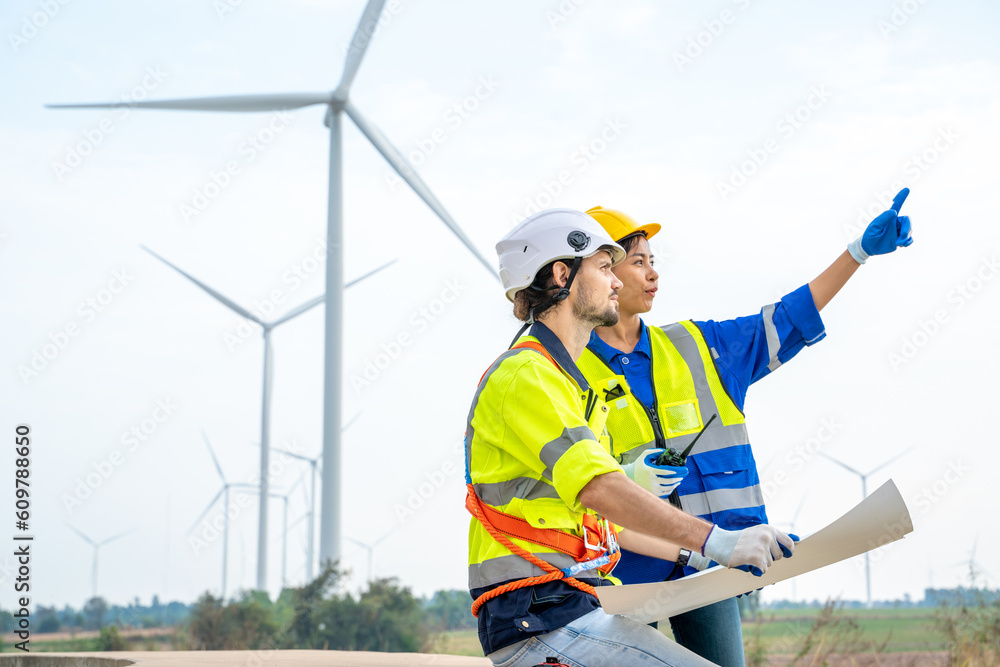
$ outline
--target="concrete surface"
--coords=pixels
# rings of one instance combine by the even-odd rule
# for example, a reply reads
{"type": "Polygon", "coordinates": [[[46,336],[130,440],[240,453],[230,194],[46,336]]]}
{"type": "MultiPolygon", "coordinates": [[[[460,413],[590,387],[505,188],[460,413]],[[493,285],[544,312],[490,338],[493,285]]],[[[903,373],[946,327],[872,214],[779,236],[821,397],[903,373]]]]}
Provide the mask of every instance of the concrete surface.
{"type": "Polygon", "coordinates": [[[139,665],[143,667],[206,667],[236,665],[245,667],[278,666],[392,667],[420,667],[424,666],[447,667],[491,667],[490,661],[485,658],[430,654],[299,650],[273,651],[183,651],[64,653],[29,653],[0,655],[0,667],[125,667],[129,665],[139,665]]]}

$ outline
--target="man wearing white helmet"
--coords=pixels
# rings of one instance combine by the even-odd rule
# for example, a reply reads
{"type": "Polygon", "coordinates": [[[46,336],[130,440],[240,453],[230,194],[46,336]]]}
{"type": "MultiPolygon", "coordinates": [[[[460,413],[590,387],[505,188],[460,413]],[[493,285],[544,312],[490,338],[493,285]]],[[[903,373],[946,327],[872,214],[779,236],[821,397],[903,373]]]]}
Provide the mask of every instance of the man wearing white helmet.
{"type": "Polygon", "coordinates": [[[730,567],[749,566],[763,573],[774,560],[790,555],[795,546],[788,536],[766,524],[741,531],[727,531],[672,507],[627,478],[610,452],[604,425],[609,411],[601,396],[607,387],[590,387],[576,365],[595,326],[611,326],[618,321],[617,290],[622,286],[610,269],[626,255],[593,218],[579,211],[553,209],[528,217],[497,244],[502,279],[516,316],[532,328],[486,370],[473,399],[466,431],[467,507],[472,515],[469,540],[469,582],[483,650],[495,665],[529,667],[551,658],[587,665],[711,665],[650,627],[602,612],[593,587],[617,583],[611,572],[619,557],[619,542],[632,551],[662,558],[675,558],[682,546],[730,567]]]}

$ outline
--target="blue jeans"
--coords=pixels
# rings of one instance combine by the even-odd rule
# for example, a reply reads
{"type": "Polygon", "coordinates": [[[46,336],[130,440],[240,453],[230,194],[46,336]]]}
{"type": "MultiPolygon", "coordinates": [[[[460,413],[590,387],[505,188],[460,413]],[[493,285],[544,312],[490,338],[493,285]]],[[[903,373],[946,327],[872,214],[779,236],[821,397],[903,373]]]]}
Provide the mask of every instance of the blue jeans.
{"type": "Polygon", "coordinates": [[[650,627],[619,616],[608,615],[598,608],[555,631],[533,637],[491,653],[487,656],[496,667],[532,667],[546,661],[547,657],[556,657],[563,663],[576,667],[598,667],[633,666],[666,667],[709,666],[713,665],[672,641],[658,631],[650,627]]]}
{"type": "Polygon", "coordinates": [[[744,667],[745,663],[742,631],[739,610],[736,597],[735,597],[670,618],[670,624],[676,641],[682,646],[704,658],[722,667],[744,667]]]}

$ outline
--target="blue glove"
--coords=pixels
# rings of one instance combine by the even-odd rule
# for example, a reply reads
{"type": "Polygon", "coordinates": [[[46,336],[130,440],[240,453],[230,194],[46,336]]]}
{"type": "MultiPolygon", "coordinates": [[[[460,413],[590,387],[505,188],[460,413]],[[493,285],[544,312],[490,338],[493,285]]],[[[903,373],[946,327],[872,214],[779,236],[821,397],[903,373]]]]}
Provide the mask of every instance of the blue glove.
{"type": "Polygon", "coordinates": [[[887,254],[892,252],[898,247],[906,247],[912,244],[910,217],[897,215],[909,192],[909,188],[904,188],[894,197],[892,207],[878,216],[868,226],[862,236],[848,245],[848,249],[853,258],[861,264],[865,263],[869,256],[887,254]]]}
{"type": "Polygon", "coordinates": [[[665,451],[661,448],[649,450],[639,459],[634,462],[623,466],[628,477],[647,490],[661,498],[667,498],[681,483],[688,472],[688,468],[663,465],[656,465],[657,458],[665,451]]]}
{"type": "MultiPolygon", "coordinates": [[[[758,577],[763,576],[764,573],[759,569],[750,565],[740,565],[735,568],[752,574],[758,577]]],[[[780,548],[784,557],[788,558],[792,557],[792,552],[785,546],[779,543],[780,548]]],[[[799,542],[800,538],[796,535],[788,532],[788,536],[795,542],[799,542]]]]}

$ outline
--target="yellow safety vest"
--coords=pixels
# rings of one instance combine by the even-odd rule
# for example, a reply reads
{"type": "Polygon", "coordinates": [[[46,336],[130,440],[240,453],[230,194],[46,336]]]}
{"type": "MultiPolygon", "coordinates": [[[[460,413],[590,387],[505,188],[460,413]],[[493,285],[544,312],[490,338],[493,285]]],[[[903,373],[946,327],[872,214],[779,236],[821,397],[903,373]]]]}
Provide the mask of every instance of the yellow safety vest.
{"type": "MultiPolygon", "coordinates": [[[[466,434],[467,479],[481,501],[506,514],[526,520],[533,528],[553,529],[582,537],[583,514],[594,514],[577,502],[580,491],[594,476],[622,470],[619,464],[609,455],[605,424],[609,412],[598,392],[583,390],[568,374],[533,349],[511,349],[499,357],[483,376],[470,409],[466,434]]],[[[479,592],[509,581],[542,575],[544,571],[496,541],[478,520],[471,519],[469,533],[469,590],[479,592]]],[[[513,538],[512,542],[559,569],[571,568],[577,562],[570,556],[549,547],[513,538]]],[[[591,569],[574,576],[591,585],[599,585],[601,577],[617,584],[617,579],[591,569]]],[[[520,340],[539,342],[535,337],[527,336],[520,340]]]]}
{"type": "Polygon", "coordinates": [[[588,346],[576,363],[592,387],[599,387],[610,408],[607,425],[611,438],[611,453],[622,463],[633,462],[649,449],[672,447],[680,452],[689,444],[714,413],[719,417],[702,435],[688,459],[695,468],[678,490],[683,510],[725,526],[728,513],[750,507],[763,507],[763,499],[758,482],[739,489],[725,488],[723,476],[735,471],[755,470],[743,413],[728,394],[718,374],[711,350],[697,325],[690,320],[662,327],[647,326],[652,355],[650,366],[655,404],[647,407],[632,393],[624,376],[618,375],[588,346]]]}

